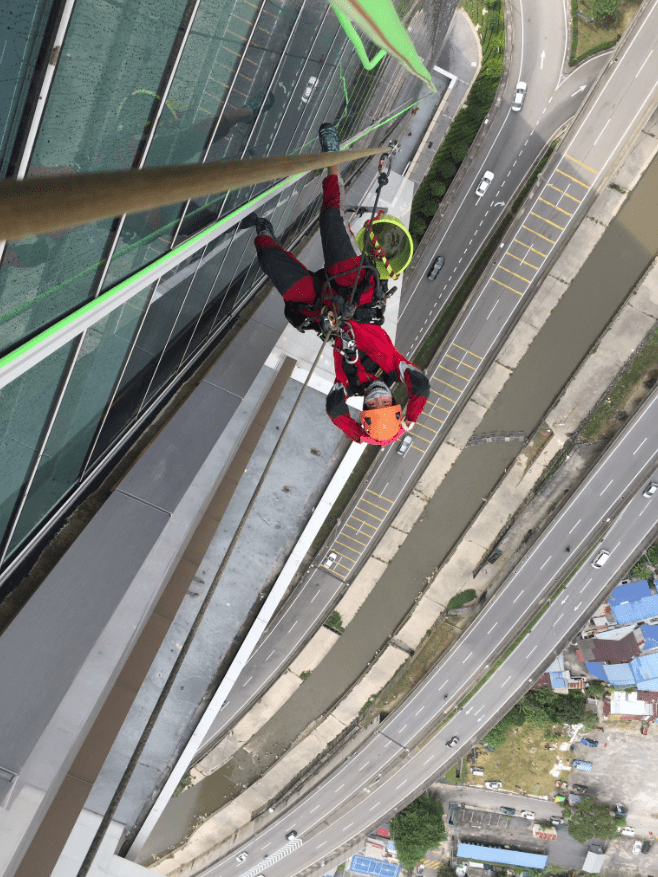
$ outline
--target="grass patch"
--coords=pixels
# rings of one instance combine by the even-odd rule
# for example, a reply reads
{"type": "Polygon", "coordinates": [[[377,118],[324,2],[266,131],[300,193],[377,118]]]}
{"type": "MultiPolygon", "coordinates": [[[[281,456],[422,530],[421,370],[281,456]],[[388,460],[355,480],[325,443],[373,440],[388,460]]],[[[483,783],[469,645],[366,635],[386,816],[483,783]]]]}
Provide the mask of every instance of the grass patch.
{"type": "Polygon", "coordinates": [[[572,44],[569,64],[573,65],[597,53],[613,47],[619,39],[632,20],[642,0],[621,0],[618,12],[599,22],[593,22],[586,20],[594,17],[594,0],[572,0],[572,44]]]}
{"type": "Polygon", "coordinates": [[[443,777],[441,782],[452,783],[458,783],[457,770],[458,762],[451,767],[449,769],[443,777]]]}
{"type": "MultiPolygon", "coordinates": [[[[658,328],[648,336],[645,344],[620,377],[606,399],[596,409],[581,431],[580,438],[586,441],[595,441],[604,437],[612,426],[621,422],[618,415],[630,402],[639,401],[654,385],[658,376],[658,328]]],[[[625,410],[625,414],[631,413],[625,410]]]]}
{"type": "Polygon", "coordinates": [[[303,681],[307,680],[310,676],[311,675],[311,671],[307,670],[299,674],[301,680],[303,681]]]}
{"type": "MultiPolygon", "coordinates": [[[[564,763],[570,763],[570,753],[548,748],[569,740],[567,733],[561,733],[549,743],[545,738],[545,729],[525,724],[518,729],[517,733],[509,732],[507,742],[493,753],[483,749],[478,750],[478,766],[484,770],[484,777],[473,778],[469,773],[469,782],[476,780],[483,784],[485,780],[501,780],[506,789],[539,796],[556,794],[555,778],[548,773],[555,764],[558,754],[564,763]]],[[[563,772],[563,779],[568,776],[568,772],[563,772]]]]}
{"type": "Polygon", "coordinates": [[[326,620],[325,625],[339,633],[345,632],[342,624],[342,619],[338,611],[334,610],[326,620]]]}
{"type": "Polygon", "coordinates": [[[470,602],[475,598],[476,594],[475,589],[467,589],[467,590],[460,592],[451,598],[447,606],[448,611],[459,608],[470,602]]]}
{"type": "Polygon", "coordinates": [[[382,711],[389,712],[396,708],[400,703],[433,667],[439,658],[462,633],[463,627],[462,623],[455,624],[448,622],[444,619],[433,629],[422,648],[405,663],[403,671],[398,678],[388,685],[384,687],[378,697],[369,704],[373,711],[382,711]]]}

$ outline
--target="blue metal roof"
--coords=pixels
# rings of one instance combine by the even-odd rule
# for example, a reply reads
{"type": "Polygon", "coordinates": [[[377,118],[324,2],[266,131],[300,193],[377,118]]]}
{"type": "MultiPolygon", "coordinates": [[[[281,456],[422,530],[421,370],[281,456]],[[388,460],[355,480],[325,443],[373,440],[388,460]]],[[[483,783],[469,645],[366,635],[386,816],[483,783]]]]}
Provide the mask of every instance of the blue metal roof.
{"type": "Polygon", "coordinates": [[[624,624],[647,619],[658,616],[658,595],[645,596],[641,599],[616,605],[610,605],[617,624],[624,624]]]}
{"type": "MultiPolygon", "coordinates": [[[[640,656],[633,659],[630,665],[633,671],[636,680],[638,684],[647,682],[653,680],[658,683],[658,654],[640,656]]],[[[657,690],[654,688],[645,688],[641,690],[657,690]]]]}
{"type": "Polygon", "coordinates": [[[499,848],[466,843],[459,843],[457,851],[457,857],[485,863],[507,864],[514,866],[534,868],[540,870],[545,868],[549,856],[515,851],[499,848]]]}
{"type": "Polygon", "coordinates": [[[549,673],[551,688],[554,689],[568,688],[569,680],[569,674],[567,671],[559,672],[550,671],[549,673]]]}
{"type": "Polygon", "coordinates": [[[563,672],[565,669],[564,660],[562,654],[559,654],[552,663],[547,669],[546,672],[550,673],[557,672],[563,672]]]}
{"type": "Polygon", "coordinates": [[[606,682],[608,681],[608,677],[606,671],[606,665],[601,662],[585,662],[586,667],[589,673],[599,679],[606,682]]]}
{"type": "Polygon", "coordinates": [[[354,873],[373,875],[377,877],[398,877],[402,866],[367,857],[355,855],[353,856],[349,865],[349,870],[354,873]]]}
{"type": "Polygon", "coordinates": [[[645,624],[641,626],[641,631],[644,636],[645,642],[643,647],[645,651],[658,648],[658,626],[645,624]]]}
{"type": "Polygon", "coordinates": [[[604,670],[610,684],[617,686],[635,686],[636,680],[631,664],[616,664],[604,665],[604,670]]]}
{"type": "Polygon", "coordinates": [[[608,598],[608,602],[611,608],[626,602],[633,602],[652,595],[647,580],[639,581],[617,586],[612,592],[608,598]]]}

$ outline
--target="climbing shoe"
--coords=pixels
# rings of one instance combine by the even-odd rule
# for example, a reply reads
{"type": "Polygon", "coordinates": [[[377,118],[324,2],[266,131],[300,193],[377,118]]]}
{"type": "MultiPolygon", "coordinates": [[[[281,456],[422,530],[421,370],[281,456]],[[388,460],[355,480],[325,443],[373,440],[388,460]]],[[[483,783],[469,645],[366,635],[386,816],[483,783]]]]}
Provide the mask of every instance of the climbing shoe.
{"type": "Polygon", "coordinates": [[[274,229],[271,223],[268,219],[260,217],[255,212],[246,216],[239,224],[239,229],[242,230],[253,227],[256,229],[257,235],[263,234],[264,233],[275,239],[274,229]]]}
{"type": "Polygon", "coordinates": [[[266,96],[266,92],[264,91],[259,93],[245,102],[244,107],[250,109],[252,114],[251,123],[255,120],[257,114],[262,106],[265,112],[270,109],[274,103],[274,96],[271,92],[266,96]]]}
{"type": "Polygon", "coordinates": [[[338,152],[340,148],[340,140],[338,132],[335,126],[329,123],[323,123],[319,129],[319,138],[322,152],[338,152]]]}

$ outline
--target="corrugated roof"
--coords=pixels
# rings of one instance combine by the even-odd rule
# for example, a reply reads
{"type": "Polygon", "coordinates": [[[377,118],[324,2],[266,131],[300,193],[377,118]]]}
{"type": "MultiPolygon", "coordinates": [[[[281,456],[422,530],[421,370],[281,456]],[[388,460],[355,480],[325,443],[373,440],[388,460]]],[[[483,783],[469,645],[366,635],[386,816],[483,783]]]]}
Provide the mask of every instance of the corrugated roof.
{"type": "Polygon", "coordinates": [[[651,591],[646,580],[639,581],[617,586],[612,592],[608,598],[608,603],[612,610],[616,606],[626,602],[634,602],[646,597],[651,596],[651,591]]]}
{"type": "Polygon", "coordinates": [[[595,874],[600,873],[605,861],[605,855],[588,852],[585,862],[582,868],[583,872],[595,874]]]}
{"type": "Polygon", "coordinates": [[[541,871],[546,865],[549,856],[515,851],[499,848],[466,843],[459,843],[457,851],[457,857],[485,863],[507,864],[514,866],[534,868],[541,871]]]}
{"type": "Polygon", "coordinates": [[[552,689],[559,689],[568,688],[570,676],[569,671],[565,671],[561,672],[549,672],[550,682],[552,689]]]}
{"type": "Polygon", "coordinates": [[[587,661],[585,664],[587,669],[589,673],[597,678],[606,682],[608,681],[606,670],[606,666],[601,662],[591,662],[587,661]]]}
{"type": "MultiPolygon", "coordinates": [[[[648,655],[644,655],[634,658],[630,665],[633,671],[635,678],[638,683],[653,680],[658,680],[658,654],[652,654],[648,655]]],[[[656,690],[651,688],[646,690],[656,690]]]]}
{"type": "Polygon", "coordinates": [[[629,661],[634,657],[640,655],[640,649],[636,637],[632,631],[619,640],[614,640],[598,639],[593,650],[593,656],[596,661],[606,661],[610,663],[617,663],[629,661]]]}
{"type": "Polygon", "coordinates": [[[658,648],[658,626],[654,625],[645,625],[647,624],[641,626],[641,630],[645,640],[643,648],[646,651],[658,648]]]}
{"type": "Polygon", "coordinates": [[[401,870],[401,866],[364,856],[354,855],[351,859],[348,870],[354,873],[372,875],[376,875],[376,877],[398,877],[401,870]]]}
{"type": "Polygon", "coordinates": [[[612,607],[613,614],[617,623],[624,624],[635,621],[639,621],[658,616],[658,595],[653,596],[646,596],[641,599],[630,602],[626,602],[612,607]]]}
{"type": "Polygon", "coordinates": [[[605,673],[610,684],[617,686],[635,686],[636,680],[631,664],[610,664],[604,666],[605,673]]]}
{"type": "Polygon", "coordinates": [[[546,672],[550,673],[557,672],[564,672],[565,668],[564,661],[562,654],[559,654],[552,663],[547,669],[546,672]]]}

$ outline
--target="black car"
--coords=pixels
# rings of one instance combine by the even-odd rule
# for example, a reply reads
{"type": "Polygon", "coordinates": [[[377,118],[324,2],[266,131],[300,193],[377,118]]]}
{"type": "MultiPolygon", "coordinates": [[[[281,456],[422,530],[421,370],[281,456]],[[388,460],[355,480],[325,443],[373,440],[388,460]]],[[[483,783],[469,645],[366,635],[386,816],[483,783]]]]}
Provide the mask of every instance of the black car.
{"type": "Polygon", "coordinates": [[[432,265],[428,274],[428,280],[434,280],[438,275],[445,262],[445,257],[440,255],[435,259],[432,265]]]}
{"type": "Polygon", "coordinates": [[[647,854],[650,852],[651,846],[651,842],[648,840],[646,840],[642,842],[641,853],[647,854]]]}
{"type": "Polygon", "coordinates": [[[573,784],[573,789],[576,794],[583,795],[587,794],[588,788],[588,787],[584,785],[578,784],[573,784]]]}

